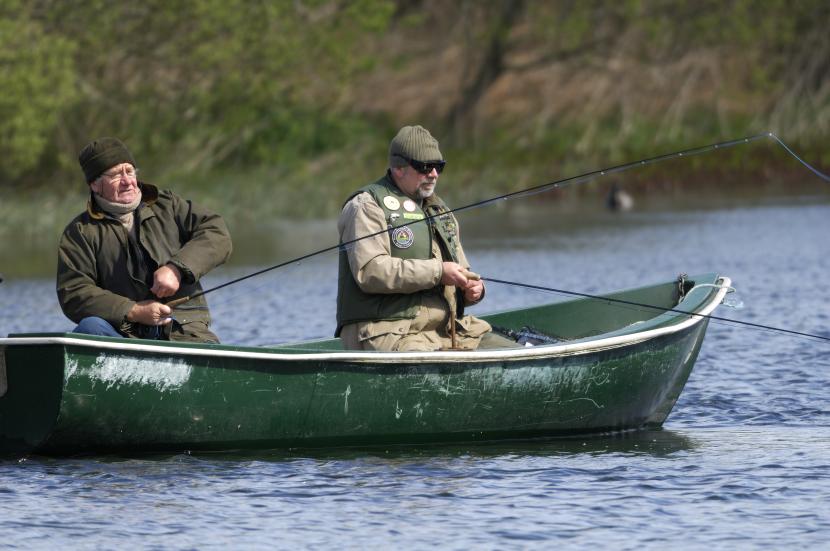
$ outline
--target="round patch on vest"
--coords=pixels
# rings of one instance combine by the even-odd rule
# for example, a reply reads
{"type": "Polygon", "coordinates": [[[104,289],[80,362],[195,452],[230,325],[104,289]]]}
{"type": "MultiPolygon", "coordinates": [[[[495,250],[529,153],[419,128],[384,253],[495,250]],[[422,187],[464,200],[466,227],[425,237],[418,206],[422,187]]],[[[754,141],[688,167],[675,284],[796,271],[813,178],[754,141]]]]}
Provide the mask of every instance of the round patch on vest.
{"type": "Polygon", "coordinates": [[[384,205],[390,210],[396,210],[400,208],[400,203],[398,199],[392,196],[387,196],[383,198],[384,205]]]}
{"type": "Polygon", "coordinates": [[[405,249],[411,247],[414,242],[414,234],[411,228],[407,226],[403,226],[394,229],[391,238],[392,243],[396,248],[405,249]]]}
{"type": "Polygon", "coordinates": [[[414,212],[418,206],[411,200],[408,199],[404,201],[403,206],[404,209],[409,212],[414,212]]]}

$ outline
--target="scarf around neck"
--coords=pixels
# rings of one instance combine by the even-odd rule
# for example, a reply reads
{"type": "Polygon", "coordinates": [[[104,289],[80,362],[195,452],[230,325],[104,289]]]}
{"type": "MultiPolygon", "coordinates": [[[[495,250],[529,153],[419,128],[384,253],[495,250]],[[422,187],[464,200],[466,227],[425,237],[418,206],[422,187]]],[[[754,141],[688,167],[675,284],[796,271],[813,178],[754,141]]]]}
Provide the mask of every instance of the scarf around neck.
{"type": "Polygon", "coordinates": [[[134,214],[136,209],[141,202],[142,196],[140,192],[134,201],[128,204],[111,202],[104,198],[98,194],[93,192],[93,197],[100,208],[105,212],[120,221],[127,230],[132,233],[133,229],[135,216],[134,214]]]}

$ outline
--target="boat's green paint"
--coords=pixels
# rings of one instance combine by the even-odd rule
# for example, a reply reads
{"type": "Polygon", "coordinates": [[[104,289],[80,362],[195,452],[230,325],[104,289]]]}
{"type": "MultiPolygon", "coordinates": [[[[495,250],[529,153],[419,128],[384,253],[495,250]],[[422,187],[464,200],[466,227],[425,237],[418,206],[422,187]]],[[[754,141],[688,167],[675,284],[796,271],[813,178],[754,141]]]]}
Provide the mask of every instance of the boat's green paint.
{"type": "MultiPolygon", "coordinates": [[[[493,324],[517,329],[527,325],[576,341],[496,353],[344,353],[336,339],[264,348],[178,344],[62,334],[19,335],[0,340],[0,363],[4,357],[7,390],[0,398],[0,451],[63,454],[85,452],[183,450],[374,445],[529,438],[660,426],[673,407],[691,371],[706,330],[707,320],[588,298],[487,316],[493,324]],[[669,328],[656,336],[641,338],[646,330],[669,328]]],[[[675,308],[679,294],[676,282],[608,295],[626,300],[675,308]]],[[[699,286],[675,309],[689,311],[710,310],[721,300],[723,289],[699,286]]],[[[711,273],[693,278],[698,283],[715,283],[718,277],[711,273]]]]}

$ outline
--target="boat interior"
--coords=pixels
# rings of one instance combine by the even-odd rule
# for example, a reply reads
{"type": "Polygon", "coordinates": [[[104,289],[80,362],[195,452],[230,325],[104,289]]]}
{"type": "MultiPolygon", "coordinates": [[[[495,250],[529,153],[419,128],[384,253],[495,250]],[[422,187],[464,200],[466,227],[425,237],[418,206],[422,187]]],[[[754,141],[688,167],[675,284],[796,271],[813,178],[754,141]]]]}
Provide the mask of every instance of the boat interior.
{"type": "MultiPolygon", "coordinates": [[[[500,332],[517,334],[528,333],[548,337],[550,343],[559,343],[593,339],[600,335],[604,338],[665,326],[687,317],[684,313],[697,311],[719,289],[716,285],[719,278],[716,274],[703,274],[694,277],[682,276],[675,281],[591,297],[586,296],[527,308],[513,309],[481,316],[500,332]]],[[[343,349],[339,338],[325,339],[284,344],[268,347],[288,352],[331,351],[343,349]]]]}

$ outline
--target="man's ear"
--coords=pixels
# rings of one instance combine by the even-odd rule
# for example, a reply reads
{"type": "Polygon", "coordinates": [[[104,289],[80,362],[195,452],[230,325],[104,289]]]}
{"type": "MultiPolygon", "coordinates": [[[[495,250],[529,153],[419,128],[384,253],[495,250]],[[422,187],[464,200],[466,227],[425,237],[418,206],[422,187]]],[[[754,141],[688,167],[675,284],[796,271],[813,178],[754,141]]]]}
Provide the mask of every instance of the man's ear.
{"type": "Polygon", "coordinates": [[[89,186],[92,192],[93,192],[100,195],[101,191],[101,185],[100,178],[96,178],[95,180],[89,183],[89,186]]]}

